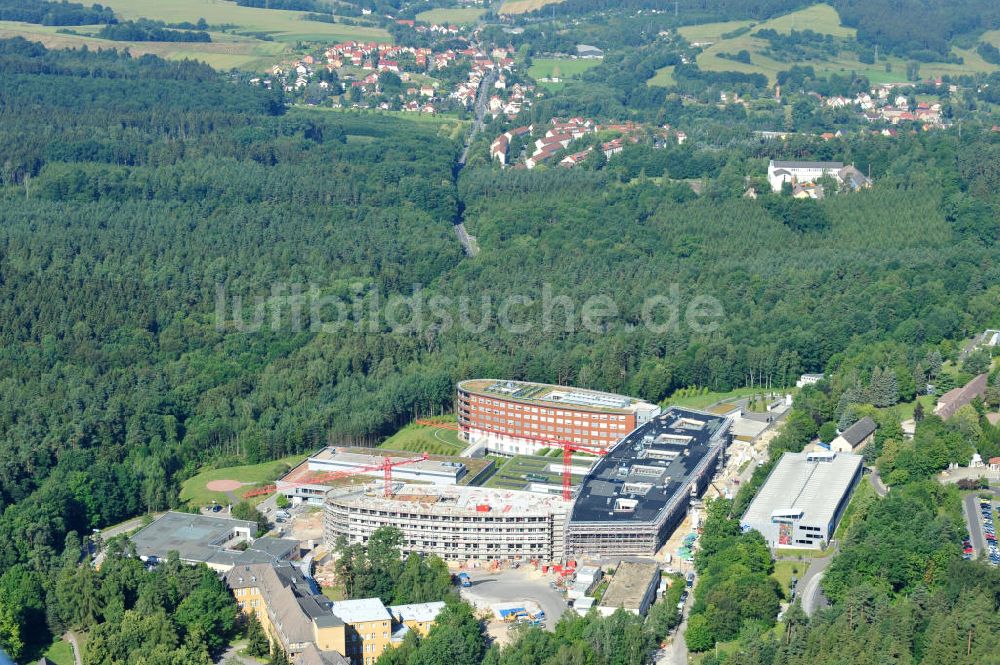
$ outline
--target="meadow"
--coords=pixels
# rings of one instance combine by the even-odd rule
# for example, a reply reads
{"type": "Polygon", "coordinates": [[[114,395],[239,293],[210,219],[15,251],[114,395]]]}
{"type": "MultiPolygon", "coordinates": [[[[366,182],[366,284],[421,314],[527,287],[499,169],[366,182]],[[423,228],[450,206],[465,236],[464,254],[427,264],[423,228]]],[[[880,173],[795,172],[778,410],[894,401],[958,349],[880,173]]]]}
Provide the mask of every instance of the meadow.
{"type": "Polygon", "coordinates": [[[499,14],[518,14],[530,12],[550,4],[560,2],[563,0],[505,0],[499,10],[499,14]]]}
{"type": "Polygon", "coordinates": [[[462,8],[437,8],[419,13],[415,16],[417,20],[433,24],[475,24],[485,12],[483,9],[471,7],[466,7],[462,8]]]}
{"type": "Polygon", "coordinates": [[[548,58],[534,58],[528,72],[529,76],[536,79],[545,78],[570,78],[600,64],[600,59],[549,58],[548,58]]]}
{"type": "MultiPolygon", "coordinates": [[[[768,42],[751,36],[757,30],[772,29],[785,35],[794,30],[809,30],[842,38],[855,39],[856,31],[841,24],[839,15],[833,7],[825,4],[818,4],[769,20],[754,24],[748,21],[732,21],[681,27],[678,32],[690,42],[712,42],[697,58],[697,63],[705,71],[733,71],[764,74],[773,84],[778,72],[789,68],[790,63],[764,55],[768,42]],[[720,57],[719,53],[735,53],[745,49],[751,53],[751,65],[720,57]],[[722,35],[750,26],[752,30],[727,39],[722,35]]],[[[854,72],[865,75],[874,84],[906,81],[906,60],[894,56],[888,58],[889,72],[884,63],[866,64],[859,61],[855,53],[843,51],[821,60],[806,60],[799,64],[814,66],[818,74],[827,75],[834,73],[844,75],[854,72]]],[[[987,63],[972,49],[954,48],[954,52],[965,60],[963,64],[945,63],[920,63],[921,78],[976,72],[988,72],[998,68],[987,63]]],[[[670,79],[666,67],[649,81],[649,85],[669,85],[670,79]]],[[[993,31],[983,36],[986,41],[1000,41],[1000,31],[993,31]]]]}
{"type": "Polygon", "coordinates": [[[120,0],[111,4],[122,21],[145,18],[172,23],[187,21],[193,23],[203,17],[211,27],[228,26],[226,32],[211,30],[212,43],[140,42],[106,40],[95,36],[102,26],[75,26],[69,29],[78,34],[59,33],[59,27],[0,20],[0,38],[19,36],[39,42],[50,48],[128,49],[134,55],[151,54],[170,59],[197,59],[221,70],[236,68],[263,71],[280,61],[294,57],[300,42],[332,43],[353,40],[392,42],[391,37],[382,29],[369,26],[352,26],[339,23],[327,23],[305,20],[303,12],[240,7],[233,2],[222,0],[120,0]]]}

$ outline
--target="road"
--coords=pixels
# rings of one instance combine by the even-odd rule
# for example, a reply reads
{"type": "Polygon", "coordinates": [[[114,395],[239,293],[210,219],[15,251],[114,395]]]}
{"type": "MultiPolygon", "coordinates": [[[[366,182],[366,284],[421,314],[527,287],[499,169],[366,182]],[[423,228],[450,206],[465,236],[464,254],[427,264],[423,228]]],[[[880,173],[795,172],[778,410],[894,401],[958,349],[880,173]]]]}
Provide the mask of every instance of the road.
{"type": "Polygon", "coordinates": [[[82,665],[82,656],[77,635],[72,631],[68,631],[62,636],[71,646],[75,662],[75,665],[82,665]]]}
{"type": "Polygon", "coordinates": [[[688,660],[686,644],[684,640],[689,612],[693,601],[694,595],[692,591],[689,595],[684,608],[682,621],[674,631],[670,642],[665,649],[657,653],[656,665],[687,665],[688,660]]]}
{"type": "Polygon", "coordinates": [[[980,517],[980,508],[975,494],[969,494],[964,497],[963,504],[963,512],[965,519],[967,528],[974,551],[974,558],[980,557],[986,548],[985,535],[980,517]]]}
{"type": "Polygon", "coordinates": [[[546,614],[545,627],[551,631],[558,620],[567,609],[567,605],[560,591],[549,587],[549,583],[554,577],[536,577],[533,571],[522,568],[517,570],[505,570],[498,572],[481,571],[474,569],[465,571],[471,577],[472,586],[460,589],[461,596],[476,605],[485,609],[496,603],[518,602],[527,600],[535,602],[546,614]]]}
{"type": "Polygon", "coordinates": [[[869,478],[871,484],[876,493],[880,497],[885,497],[890,490],[882,481],[876,468],[872,468],[869,478]]]}
{"type": "Polygon", "coordinates": [[[827,568],[836,554],[836,550],[825,557],[812,559],[809,567],[797,585],[801,590],[800,596],[803,609],[808,616],[812,616],[814,612],[828,605],[828,601],[822,593],[820,583],[827,568]]]}

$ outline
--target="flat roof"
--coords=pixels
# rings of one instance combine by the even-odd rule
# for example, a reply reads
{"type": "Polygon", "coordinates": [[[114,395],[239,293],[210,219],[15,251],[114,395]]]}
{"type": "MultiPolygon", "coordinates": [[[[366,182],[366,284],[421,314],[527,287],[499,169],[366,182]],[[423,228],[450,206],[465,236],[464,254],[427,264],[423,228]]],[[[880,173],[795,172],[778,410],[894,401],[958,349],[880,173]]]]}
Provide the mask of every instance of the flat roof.
{"type": "Polygon", "coordinates": [[[845,165],[841,162],[800,161],[794,161],[772,160],[773,166],[776,168],[835,168],[840,169],[845,165]]]}
{"type": "Polygon", "coordinates": [[[654,523],[679,491],[684,491],[700,463],[710,452],[726,443],[731,418],[706,412],[672,407],[638,428],[617,444],[593,467],[581,485],[572,511],[571,522],[647,522],[654,523]]]}
{"type": "Polygon", "coordinates": [[[863,456],[846,453],[797,453],[785,452],[772,471],[743,516],[741,523],[749,525],[770,522],[775,511],[790,511],[801,515],[800,520],[810,524],[829,524],[833,519],[840,501],[849,488],[852,480],[862,464],[863,456]]]}
{"type": "Polygon", "coordinates": [[[446,604],[441,601],[423,603],[399,605],[389,607],[389,611],[396,617],[399,622],[408,621],[426,622],[435,620],[440,612],[445,608],[446,604]]]}
{"type": "Polygon", "coordinates": [[[379,598],[368,598],[333,602],[330,608],[333,613],[344,622],[350,624],[374,621],[391,621],[391,617],[387,609],[379,598]]]}
{"type": "Polygon", "coordinates": [[[600,606],[612,608],[639,609],[651,585],[658,581],[653,577],[659,572],[659,565],[654,562],[647,563],[623,561],[618,566],[600,602],[600,606]]]}
{"type": "MultiPolygon", "coordinates": [[[[420,454],[414,453],[410,457],[350,452],[343,448],[327,447],[308,458],[307,462],[354,467],[379,466],[387,460],[394,463],[416,458],[420,454]]],[[[417,462],[413,462],[399,467],[397,471],[418,471],[426,473],[448,475],[453,476],[465,468],[465,463],[433,459],[428,459],[417,462]]],[[[372,472],[381,473],[380,469],[372,472]]]]}
{"type": "Polygon", "coordinates": [[[186,561],[202,562],[213,566],[230,567],[237,565],[273,563],[287,559],[300,544],[297,540],[270,537],[252,538],[257,530],[257,523],[220,516],[169,511],[131,537],[139,557],[145,559],[152,558],[165,559],[169,551],[176,550],[181,560],[186,561]],[[248,532],[252,541],[245,550],[227,549],[223,547],[235,530],[248,532]]]}
{"type": "Polygon", "coordinates": [[[165,558],[169,551],[174,550],[178,552],[182,560],[208,562],[215,553],[223,549],[221,546],[236,529],[247,531],[252,536],[257,532],[257,523],[219,516],[169,511],[130,537],[140,557],[150,557],[165,558]]]}
{"type": "Polygon", "coordinates": [[[544,406],[548,408],[566,408],[618,413],[633,413],[638,410],[656,409],[656,406],[628,396],[580,388],[532,382],[491,379],[473,379],[460,382],[458,388],[473,393],[500,398],[511,401],[544,406]]]}
{"type": "Polygon", "coordinates": [[[527,491],[451,485],[428,485],[407,483],[396,486],[396,493],[391,497],[384,497],[382,485],[376,484],[332,490],[327,494],[328,498],[351,504],[357,507],[382,509],[432,512],[440,514],[490,516],[566,513],[568,504],[561,496],[527,491]]]}

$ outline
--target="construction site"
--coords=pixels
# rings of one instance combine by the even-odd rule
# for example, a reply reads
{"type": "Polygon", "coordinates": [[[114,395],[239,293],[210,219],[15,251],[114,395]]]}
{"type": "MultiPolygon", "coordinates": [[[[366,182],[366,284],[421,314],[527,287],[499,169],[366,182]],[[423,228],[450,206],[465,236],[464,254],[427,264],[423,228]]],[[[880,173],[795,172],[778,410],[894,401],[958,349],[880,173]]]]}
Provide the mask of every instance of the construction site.
{"type": "Polygon", "coordinates": [[[561,561],[564,557],[564,536],[570,504],[557,495],[479,487],[405,484],[395,486],[389,494],[376,485],[359,488],[350,487],[331,490],[326,495],[324,532],[327,543],[333,543],[342,535],[352,542],[364,543],[379,527],[394,527],[402,533],[402,551],[436,555],[447,560],[520,560],[561,561]]]}

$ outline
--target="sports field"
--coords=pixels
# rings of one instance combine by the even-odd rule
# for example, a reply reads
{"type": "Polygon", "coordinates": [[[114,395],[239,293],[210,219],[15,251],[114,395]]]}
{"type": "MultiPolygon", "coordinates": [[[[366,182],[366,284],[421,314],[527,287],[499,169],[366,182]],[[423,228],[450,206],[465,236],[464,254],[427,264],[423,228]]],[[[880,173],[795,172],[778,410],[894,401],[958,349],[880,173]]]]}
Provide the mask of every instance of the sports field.
{"type": "Polygon", "coordinates": [[[415,16],[417,20],[433,24],[456,24],[460,25],[465,24],[474,24],[485,13],[484,9],[470,7],[466,8],[437,8],[419,13],[415,16]]]}
{"type": "MultiPolygon", "coordinates": [[[[764,74],[773,84],[778,72],[790,68],[790,63],[763,55],[769,43],[751,36],[760,29],[770,29],[786,34],[794,30],[809,30],[842,38],[854,39],[856,31],[841,24],[839,14],[828,4],[816,4],[801,10],[755,24],[748,21],[734,21],[687,26],[678,30],[689,42],[712,42],[697,58],[698,66],[707,71],[733,71],[764,74]],[[719,53],[735,53],[745,49],[751,53],[751,65],[719,57],[719,53]],[[752,25],[751,31],[729,38],[721,35],[752,25]]],[[[872,83],[899,82],[906,80],[906,60],[895,57],[889,58],[890,71],[885,71],[885,63],[871,64],[861,63],[854,52],[842,51],[822,60],[804,61],[800,64],[813,66],[820,75],[835,73],[845,75],[854,72],[865,75],[872,83]]],[[[974,50],[955,49],[955,53],[964,58],[964,64],[940,63],[920,63],[920,75],[924,78],[940,75],[991,71],[999,69],[982,60],[974,50]]],[[[669,85],[670,81],[662,70],[648,82],[652,85],[669,85]]],[[[988,42],[995,37],[992,32],[983,36],[988,42]]]]}

